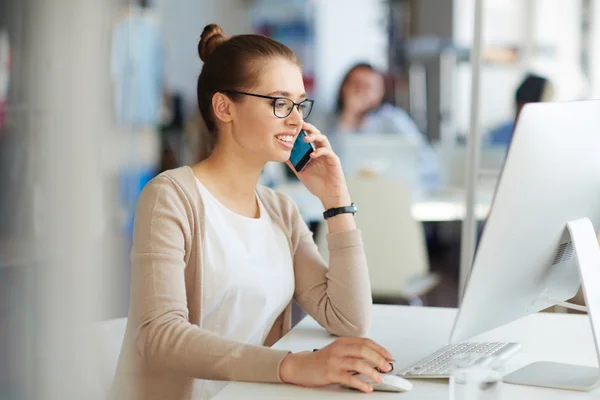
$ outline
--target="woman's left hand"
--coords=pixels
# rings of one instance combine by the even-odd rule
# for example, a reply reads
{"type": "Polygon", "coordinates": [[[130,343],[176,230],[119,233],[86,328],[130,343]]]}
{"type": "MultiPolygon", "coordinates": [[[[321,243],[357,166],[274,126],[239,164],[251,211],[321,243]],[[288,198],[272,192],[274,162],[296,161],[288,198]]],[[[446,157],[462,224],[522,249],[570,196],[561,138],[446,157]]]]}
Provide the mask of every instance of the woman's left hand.
{"type": "Polygon", "coordinates": [[[304,138],[306,142],[314,144],[316,149],[311,155],[311,160],[301,172],[297,173],[289,160],[286,163],[292,170],[309,191],[320,199],[325,209],[350,205],[350,198],[339,157],[334,153],[327,137],[320,132],[316,127],[311,124],[304,122],[302,129],[309,135],[304,138]]]}

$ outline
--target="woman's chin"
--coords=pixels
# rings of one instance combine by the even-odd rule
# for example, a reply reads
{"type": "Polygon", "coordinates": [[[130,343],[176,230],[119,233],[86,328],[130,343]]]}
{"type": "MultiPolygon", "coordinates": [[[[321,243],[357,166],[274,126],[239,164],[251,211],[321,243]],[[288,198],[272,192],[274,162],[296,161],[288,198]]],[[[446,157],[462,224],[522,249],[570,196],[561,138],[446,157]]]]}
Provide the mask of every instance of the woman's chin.
{"type": "Polygon", "coordinates": [[[278,162],[284,162],[290,159],[291,151],[278,151],[274,153],[273,152],[271,159],[271,161],[278,162]]]}

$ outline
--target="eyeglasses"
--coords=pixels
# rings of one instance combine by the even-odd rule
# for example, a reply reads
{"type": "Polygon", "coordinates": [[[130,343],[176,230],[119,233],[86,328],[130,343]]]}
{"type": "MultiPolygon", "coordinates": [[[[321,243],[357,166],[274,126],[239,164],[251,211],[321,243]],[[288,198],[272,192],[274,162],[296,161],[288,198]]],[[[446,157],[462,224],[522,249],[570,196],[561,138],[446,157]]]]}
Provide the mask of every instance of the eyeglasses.
{"type": "Polygon", "coordinates": [[[290,115],[294,107],[297,107],[298,111],[301,113],[303,120],[306,120],[310,114],[313,106],[314,100],[307,99],[297,103],[288,98],[282,97],[276,97],[256,94],[232,90],[223,90],[222,93],[231,94],[239,94],[268,99],[272,100],[273,110],[274,115],[278,118],[285,118],[290,115]]]}

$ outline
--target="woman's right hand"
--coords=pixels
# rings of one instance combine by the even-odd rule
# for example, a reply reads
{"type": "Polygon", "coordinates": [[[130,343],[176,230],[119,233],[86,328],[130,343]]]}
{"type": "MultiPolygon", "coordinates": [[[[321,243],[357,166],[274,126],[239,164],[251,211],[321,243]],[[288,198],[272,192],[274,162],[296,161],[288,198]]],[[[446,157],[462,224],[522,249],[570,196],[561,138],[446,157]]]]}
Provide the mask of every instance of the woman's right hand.
{"type": "Polygon", "coordinates": [[[280,366],[280,377],[283,382],[308,387],[318,387],[333,384],[339,384],[346,385],[364,392],[369,392],[373,390],[372,386],[356,377],[353,373],[359,373],[367,376],[376,382],[381,382],[381,375],[374,367],[384,372],[388,372],[392,369],[391,365],[392,357],[388,351],[371,340],[362,338],[340,338],[318,351],[311,352],[291,353],[285,357],[280,366]]]}

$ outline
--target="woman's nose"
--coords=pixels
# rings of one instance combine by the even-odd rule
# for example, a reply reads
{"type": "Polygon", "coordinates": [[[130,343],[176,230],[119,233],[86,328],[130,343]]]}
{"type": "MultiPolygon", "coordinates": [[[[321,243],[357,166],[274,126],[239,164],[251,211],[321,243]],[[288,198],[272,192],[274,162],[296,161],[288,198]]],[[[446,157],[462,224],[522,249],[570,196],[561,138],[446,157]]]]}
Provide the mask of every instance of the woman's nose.
{"type": "Polygon", "coordinates": [[[287,119],[288,122],[297,125],[301,124],[303,120],[303,116],[301,110],[300,112],[299,106],[294,106],[291,113],[290,114],[287,119]]]}

